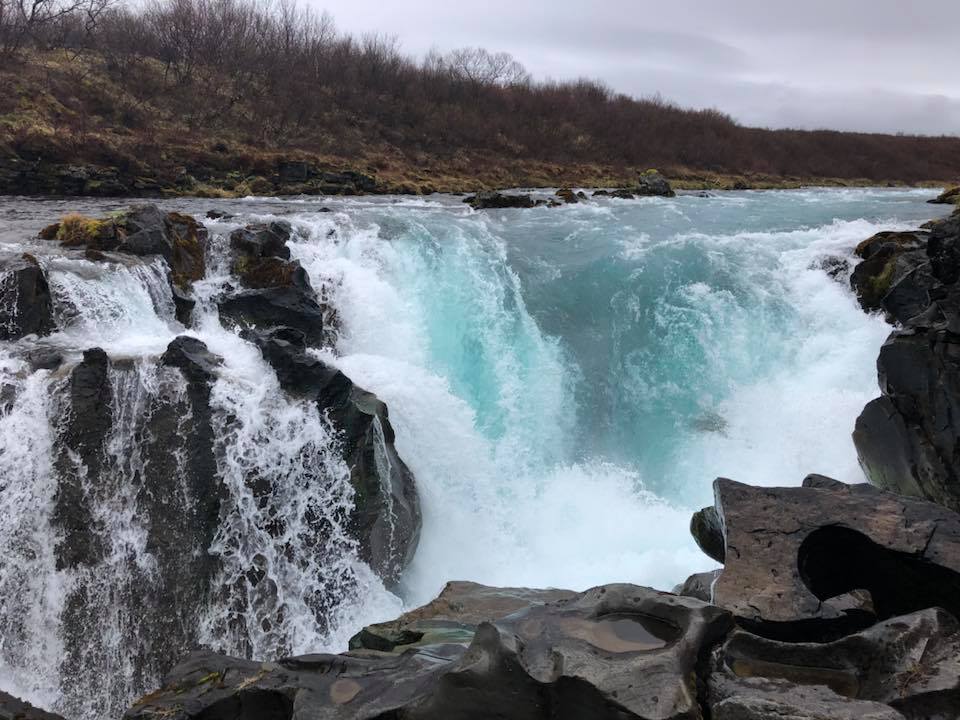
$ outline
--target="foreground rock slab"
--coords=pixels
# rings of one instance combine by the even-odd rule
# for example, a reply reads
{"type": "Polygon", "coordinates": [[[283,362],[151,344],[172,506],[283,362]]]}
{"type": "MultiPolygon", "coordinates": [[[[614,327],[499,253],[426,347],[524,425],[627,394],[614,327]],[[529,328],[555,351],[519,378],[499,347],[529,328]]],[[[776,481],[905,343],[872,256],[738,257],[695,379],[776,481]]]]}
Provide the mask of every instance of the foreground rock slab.
{"type": "Polygon", "coordinates": [[[783,642],[760,637],[739,629],[733,631],[714,655],[715,665],[709,679],[714,717],[725,716],[721,709],[737,707],[743,712],[742,716],[725,714],[730,717],[754,717],[747,711],[770,705],[793,706],[809,714],[800,717],[887,717],[901,717],[892,708],[911,718],[952,718],[960,715],[960,622],[942,609],[932,608],[882,622],[865,630],[828,643],[783,642]]]}
{"type": "Polygon", "coordinates": [[[882,348],[877,364],[881,396],[868,404],[857,421],[853,436],[860,462],[869,480],[881,488],[933,501],[960,512],[960,430],[955,419],[960,416],[960,222],[960,213],[929,224],[929,233],[882,233],[862,243],[856,252],[866,259],[856,267],[851,278],[866,309],[880,309],[902,326],[891,334],[882,348]]]}
{"type": "Polygon", "coordinates": [[[735,613],[743,625],[769,637],[828,639],[882,619],[936,606],[960,615],[960,515],[935,504],[883,492],[868,484],[847,485],[819,476],[809,476],[801,487],[774,488],[754,487],[724,479],[715,480],[716,511],[720,519],[725,549],[725,568],[713,585],[713,602],[735,613]]]}
{"type": "Polygon", "coordinates": [[[468,646],[452,642],[421,646],[398,655],[366,651],[338,655],[312,655],[263,664],[206,653],[196,654],[170,674],[163,689],[144,698],[126,714],[125,718],[232,718],[236,720],[272,718],[410,718],[415,720],[495,718],[532,720],[541,718],[622,720],[636,718],[664,720],[701,717],[696,680],[697,667],[707,649],[725,635],[733,623],[729,614],[705,603],[631,585],[607,585],[552,603],[536,604],[494,622],[481,622],[468,646]]]}

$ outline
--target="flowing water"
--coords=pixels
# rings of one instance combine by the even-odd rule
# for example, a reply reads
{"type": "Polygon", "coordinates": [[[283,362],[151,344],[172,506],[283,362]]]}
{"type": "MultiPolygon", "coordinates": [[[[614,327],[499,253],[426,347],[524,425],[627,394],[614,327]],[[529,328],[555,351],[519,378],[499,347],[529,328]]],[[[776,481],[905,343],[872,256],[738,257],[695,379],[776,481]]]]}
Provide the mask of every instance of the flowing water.
{"type": "MultiPolygon", "coordinates": [[[[842,272],[835,280],[820,266],[827,257],[851,258],[854,245],[879,230],[913,227],[936,213],[924,201],[932,191],[841,189],[594,201],[558,208],[473,212],[454,197],[255,200],[176,200],[163,206],[201,216],[213,207],[236,214],[233,219],[207,222],[213,238],[193,333],[225,360],[210,394],[219,480],[227,490],[221,525],[208,552],[222,559],[222,595],[211,599],[196,627],[197,643],[260,658],[312,651],[341,651],[357,628],[430,599],[448,580],[579,589],[622,580],[666,589],[710,565],[687,534],[690,512],[711,502],[711,482],[717,475],[765,485],[796,485],[811,471],[862,482],[850,436],[858,411],[876,394],[875,359],[889,326],[861,312],[842,272]],[[256,349],[220,324],[211,297],[227,281],[224,235],[238,225],[275,217],[291,221],[297,234],[290,248],[340,318],[336,343],[320,354],[388,404],[398,451],[415,474],[424,517],[420,546],[395,595],[361,562],[343,524],[353,501],[347,470],[325,420],[309,405],[286,397],[256,349]],[[255,592],[241,581],[253,571],[270,576],[255,592]],[[254,499],[245,480],[253,474],[269,491],[254,499]],[[304,519],[324,517],[323,538],[313,537],[304,519]],[[281,539],[266,530],[279,513],[286,529],[281,539]]],[[[141,428],[145,417],[185,400],[182,378],[154,361],[184,328],[177,323],[162,261],[105,265],[32,238],[40,227],[73,209],[92,214],[124,207],[116,202],[0,199],[0,254],[34,252],[49,275],[59,331],[41,344],[60,349],[72,364],[87,347],[101,346],[112,359],[113,423],[105,461],[110,484],[95,509],[106,549],[95,569],[58,570],[52,521],[58,472],[80,472],[58,447],[67,370],[30,372],[17,351],[38,341],[28,338],[0,349],[0,448],[0,688],[82,719],[114,714],[162,673],[134,660],[146,645],[122,599],[157,572],[134,497],[152,450],[141,428]],[[78,587],[105,611],[98,616],[103,639],[66,668],[63,618],[78,587]]],[[[194,502],[183,488],[175,493],[183,508],[194,502]]]]}

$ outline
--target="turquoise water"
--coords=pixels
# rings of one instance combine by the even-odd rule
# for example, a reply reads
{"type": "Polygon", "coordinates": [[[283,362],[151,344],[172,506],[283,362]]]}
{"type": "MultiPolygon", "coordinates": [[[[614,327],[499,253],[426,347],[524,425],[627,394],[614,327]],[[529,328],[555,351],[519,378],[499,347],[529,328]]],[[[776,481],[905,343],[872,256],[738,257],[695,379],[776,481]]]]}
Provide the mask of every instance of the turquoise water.
{"type": "MultiPolygon", "coordinates": [[[[688,536],[690,513],[712,501],[712,480],[720,475],[760,485],[796,485],[811,471],[862,483],[850,434],[864,404],[877,395],[875,358],[891,327],[860,310],[844,272],[832,279],[820,266],[827,257],[853,264],[852,248],[878,230],[914,227],[942,210],[924,203],[933,191],[842,189],[594,201],[552,209],[473,211],[455,197],[169,201],[162,206],[202,217],[211,207],[236,214],[231,220],[212,222],[207,278],[194,286],[199,300],[193,328],[176,322],[162,260],[104,265],[35,238],[40,227],[72,210],[93,214],[124,207],[123,201],[0,199],[0,253],[38,255],[51,283],[61,328],[45,340],[74,361],[85,348],[102,346],[112,359],[129,358],[123,387],[142,409],[160,390],[155,358],[181,333],[194,334],[224,359],[211,391],[221,479],[232,500],[221,519],[214,554],[231,542],[250,551],[228,557],[225,586],[263,564],[283,603],[252,603],[245,624],[258,630],[238,644],[223,630],[233,611],[230,601],[214,601],[202,611],[201,636],[222,652],[272,659],[293,653],[343,650],[356,629],[432,599],[447,580],[578,589],[618,580],[669,589],[690,574],[713,566],[688,536]],[[336,439],[314,407],[287,396],[256,348],[218,320],[215,299],[230,277],[227,233],[240,224],[277,217],[291,221],[297,234],[290,249],[339,319],[336,345],[316,352],[388,403],[398,449],[415,474],[424,517],[420,546],[396,596],[361,562],[335,511],[353,499],[336,439]],[[320,553],[306,541],[293,549],[262,531],[258,503],[246,503],[250,473],[275,480],[274,511],[293,526],[319,511],[338,529],[320,553]]],[[[147,677],[141,687],[92,658],[74,669],[61,663],[63,603],[84,574],[60,570],[53,555],[58,530],[50,522],[58,479],[55,464],[62,373],[28,372],[20,356],[35,338],[0,346],[0,380],[17,389],[16,401],[0,410],[0,498],[10,511],[0,517],[0,616],[14,641],[0,642],[0,687],[79,718],[105,717],[161,681],[147,677]]],[[[100,595],[88,600],[109,662],[130,663],[140,642],[123,599],[142,580],[129,574],[128,557],[149,568],[143,520],[110,495],[97,507],[114,549],[96,570],[100,595]]],[[[114,440],[120,462],[109,480],[126,493],[137,489],[138,424],[118,423],[114,440]]]]}
{"type": "Polygon", "coordinates": [[[618,579],[666,587],[711,563],[693,546],[686,529],[691,510],[711,502],[711,480],[720,475],[767,485],[798,484],[809,471],[862,482],[849,436],[857,413],[876,392],[875,357],[889,326],[860,312],[844,276],[832,280],[817,264],[829,255],[850,258],[856,243],[883,228],[914,226],[932,215],[927,191],[847,190],[724,193],[718,196],[590,202],[564,208],[473,212],[454,200],[348,201],[333,215],[297,214],[310,235],[296,250],[316,280],[327,285],[345,326],[334,362],[387,400],[398,431],[398,445],[419,479],[425,507],[424,540],[408,579],[410,598],[426,599],[447,579],[462,578],[497,583],[585,586],[618,579]]]}

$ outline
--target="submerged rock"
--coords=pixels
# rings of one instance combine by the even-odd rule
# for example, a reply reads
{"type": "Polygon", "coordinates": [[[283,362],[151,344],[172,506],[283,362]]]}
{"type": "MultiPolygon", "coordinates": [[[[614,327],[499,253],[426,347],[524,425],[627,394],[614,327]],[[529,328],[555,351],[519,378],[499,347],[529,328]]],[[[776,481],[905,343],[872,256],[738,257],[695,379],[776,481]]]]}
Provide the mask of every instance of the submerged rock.
{"type": "Polygon", "coordinates": [[[480,192],[475,195],[465,198],[463,202],[469,204],[475,209],[531,208],[537,205],[529,194],[506,194],[498,192],[480,192]]]}
{"type": "Polygon", "coordinates": [[[324,310],[307,288],[299,282],[303,277],[297,277],[287,286],[262,288],[242,291],[222,299],[218,305],[221,318],[229,321],[242,328],[261,331],[287,326],[292,327],[303,333],[307,344],[320,347],[324,341],[324,310]]]}
{"type": "Polygon", "coordinates": [[[173,719],[227,717],[239,720],[273,717],[297,717],[354,718],[404,717],[411,720],[495,718],[532,720],[552,718],[657,718],[663,720],[700,717],[696,671],[701,655],[732,626],[729,614],[701,602],[630,585],[607,585],[556,602],[537,604],[493,622],[481,622],[468,645],[445,643],[416,647],[398,655],[366,651],[341,655],[307,655],[264,665],[207,653],[197,654],[170,672],[163,689],[141,700],[125,717],[129,719],[162,716],[173,719]]]}
{"type": "Polygon", "coordinates": [[[44,272],[35,258],[29,255],[24,255],[18,258],[3,261],[0,271],[0,340],[7,341],[16,340],[30,334],[40,336],[48,334],[55,329],[53,315],[51,294],[44,272]]]}

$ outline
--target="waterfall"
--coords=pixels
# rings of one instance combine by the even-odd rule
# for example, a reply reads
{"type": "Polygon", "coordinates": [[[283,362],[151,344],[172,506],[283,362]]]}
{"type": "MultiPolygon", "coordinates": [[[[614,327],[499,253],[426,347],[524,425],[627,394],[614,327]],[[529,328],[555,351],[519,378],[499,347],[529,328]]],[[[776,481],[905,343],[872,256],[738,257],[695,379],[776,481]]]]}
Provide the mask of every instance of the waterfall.
{"type": "MultiPolygon", "coordinates": [[[[192,285],[196,305],[189,328],[177,320],[166,260],[107,253],[97,258],[37,240],[4,243],[4,252],[35,255],[49,284],[55,333],[0,343],[0,677],[0,688],[76,720],[116,718],[191,649],[201,647],[263,660],[301,653],[343,650],[358,628],[430,599],[449,580],[582,589],[618,580],[668,588],[711,564],[688,538],[689,513],[710,500],[710,482],[719,474],[758,484],[796,484],[811,470],[861,481],[849,434],[861,406],[876,393],[874,356],[888,329],[881,319],[863,315],[846,286],[819,269],[823,257],[850,259],[853,246],[877,230],[908,227],[929,215],[923,192],[861,189],[581,202],[560,208],[475,212],[453,197],[243,200],[222,203],[236,217],[211,222],[205,277],[192,285]],[[296,363],[321,359],[389,407],[365,426],[369,465],[380,480],[380,521],[390,549],[401,534],[404,506],[385,480],[408,466],[416,480],[422,514],[421,544],[405,573],[390,591],[367,563],[349,522],[360,492],[346,460],[348,439],[313,394],[293,392],[251,339],[219,318],[217,300],[239,286],[231,271],[229,232],[244,225],[284,218],[294,225],[289,252],[302,265],[331,319],[330,345],[302,350],[296,363]],[[183,336],[206,346],[211,367],[193,374],[162,359],[173,341],[183,336]]],[[[50,219],[50,204],[10,198],[29,211],[16,234],[28,238],[50,219]]],[[[169,208],[202,217],[210,201],[176,200],[169,208]]],[[[13,275],[3,273],[0,292],[9,297],[13,275]]],[[[79,209],[97,215],[102,207],[93,201],[79,209]]],[[[0,312],[12,324],[17,307],[0,312]]]]}

